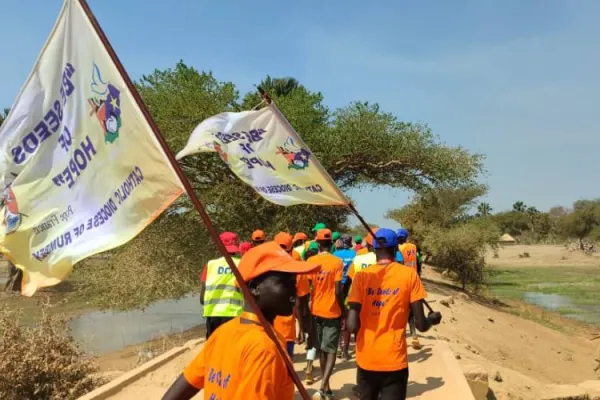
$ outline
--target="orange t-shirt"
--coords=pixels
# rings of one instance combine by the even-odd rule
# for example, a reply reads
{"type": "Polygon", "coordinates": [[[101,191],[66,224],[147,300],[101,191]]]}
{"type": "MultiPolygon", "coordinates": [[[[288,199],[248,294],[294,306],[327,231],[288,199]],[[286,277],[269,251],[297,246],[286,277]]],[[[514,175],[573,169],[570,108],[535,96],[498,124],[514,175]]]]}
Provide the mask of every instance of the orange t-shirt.
{"type": "Polygon", "coordinates": [[[312,282],[313,287],[312,292],[312,296],[311,311],[312,315],[324,318],[339,318],[341,315],[341,311],[337,301],[335,292],[336,282],[341,282],[343,278],[343,260],[328,253],[322,253],[311,258],[311,263],[321,265],[321,269],[317,272],[309,275],[309,278],[312,282]]]}
{"type": "Polygon", "coordinates": [[[204,389],[204,399],[210,398],[238,400],[252,399],[265,400],[275,399],[290,400],[294,398],[294,384],[288,373],[284,360],[277,350],[275,345],[258,322],[256,315],[245,312],[242,315],[222,325],[208,340],[201,351],[186,367],[183,374],[188,383],[198,389],[204,389]]]}
{"type": "Polygon", "coordinates": [[[403,265],[415,268],[417,267],[417,248],[415,244],[409,243],[404,243],[398,246],[399,250],[402,254],[404,260],[403,265]]]}
{"type": "MultiPolygon", "coordinates": [[[[283,344],[285,345],[287,341],[288,342],[296,340],[296,321],[295,314],[288,316],[277,316],[274,321],[273,326],[276,331],[284,338],[283,344]]],[[[308,295],[310,291],[309,283],[307,277],[304,275],[297,275],[297,297],[299,298],[308,295]]]]}
{"type": "Polygon", "coordinates": [[[292,252],[291,254],[293,259],[297,261],[302,261],[302,257],[301,256],[296,250],[292,250],[292,252]]]}
{"type": "Polygon", "coordinates": [[[394,261],[386,266],[378,265],[371,266],[357,273],[352,283],[352,290],[349,296],[348,303],[361,303],[360,326],[356,340],[356,362],[361,368],[371,371],[394,371],[408,368],[407,352],[405,332],[409,314],[410,304],[425,298],[426,294],[420,279],[414,268],[408,268],[394,261]]]}

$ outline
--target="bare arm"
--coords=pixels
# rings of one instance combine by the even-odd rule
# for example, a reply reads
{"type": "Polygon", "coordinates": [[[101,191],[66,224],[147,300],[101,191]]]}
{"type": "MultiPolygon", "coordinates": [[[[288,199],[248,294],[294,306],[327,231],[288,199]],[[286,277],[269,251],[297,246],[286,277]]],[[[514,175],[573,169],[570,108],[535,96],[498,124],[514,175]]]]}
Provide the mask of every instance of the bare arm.
{"type": "Polygon", "coordinates": [[[347,319],[347,328],[350,333],[357,334],[360,328],[360,318],[361,304],[357,303],[349,303],[349,309],[347,319]]]}
{"type": "Polygon", "coordinates": [[[182,373],[172,385],[165,394],[161,400],[188,400],[193,398],[199,391],[199,390],[188,383],[182,373]]]}
{"type": "Polygon", "coordinates": [[[341,281],[335,283],[335,290],[336,298],[338,305],[339,306],[343,316],[345,315],[344,294],[344,290],[343,285],[341,281]]]}
{"type": "Polygon", "coordinates": [[[439,324],[441,321],[441,313],[437,312],[430,312],[426,318],[424,314],[423,300],[419,300],[410,304],[410,305],[415,321],[415,325],[417,329],[421,332],[425,332],[429,330],[431,326],[439,324]]]}
{"type": "Polygon", "coordinates": [[[204,305],[205,288],[206,286],[205,282],[201,282],[200,285],[200,304],[203,305],[204,305]]]}

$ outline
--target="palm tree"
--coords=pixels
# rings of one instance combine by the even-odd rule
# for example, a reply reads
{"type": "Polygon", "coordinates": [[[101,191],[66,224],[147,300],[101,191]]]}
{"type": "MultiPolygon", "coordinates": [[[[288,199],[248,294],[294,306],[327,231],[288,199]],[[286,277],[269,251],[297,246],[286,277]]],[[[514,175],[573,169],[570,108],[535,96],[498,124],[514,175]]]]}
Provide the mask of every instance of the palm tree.
{"type": "Polygon", "coordinates": [[[492,210],[491,206],[487,203],[483,202],[478,205],[478,215],[481,216],[488,216],[491,214],[492,210]]]}
{"type": "Polygon", "coordinates": [[[294,90],[300,86],[299,82],[294,78],[290,77],[278,78],[272,78],[268,76],[258,85],[259,91],[264,91],[270,96],[275,97],[279,97],[288,95],[294,90]]]}
{"type": "Polygon", "coordinates": [[[527,207],[522,201],[518,201],[513,204],[513,211],[519,212],[522,213],[526,211],[527,207]]]}

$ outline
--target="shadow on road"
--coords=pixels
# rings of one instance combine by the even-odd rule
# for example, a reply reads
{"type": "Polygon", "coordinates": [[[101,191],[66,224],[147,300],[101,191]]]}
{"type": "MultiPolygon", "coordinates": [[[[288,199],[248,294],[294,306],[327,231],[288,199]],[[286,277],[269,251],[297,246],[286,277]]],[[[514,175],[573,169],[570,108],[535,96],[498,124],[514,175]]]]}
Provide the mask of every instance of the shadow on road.
{"type": "Polygon", "coordinates": [[[434,390],[441,387],[445,384],[444,380],[440,377],[427,377],[427,383],[421,383],[409,381],[408,386],[408,390],[407,397],[410,398],[414,397],[419,396],[429,391],[434,390]]]}

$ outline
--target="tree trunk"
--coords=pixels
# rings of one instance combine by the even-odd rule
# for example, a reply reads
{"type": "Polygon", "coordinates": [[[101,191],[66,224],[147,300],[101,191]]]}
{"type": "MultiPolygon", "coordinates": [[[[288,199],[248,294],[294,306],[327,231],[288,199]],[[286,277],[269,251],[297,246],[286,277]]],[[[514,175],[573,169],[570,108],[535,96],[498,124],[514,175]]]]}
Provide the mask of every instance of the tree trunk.
{"type": "Polygon", "coordinates": [[[580,246],[580,250],[582,251],[586,250],[585,249],[583,241],[583,238],[579,238],[580,246]]]}
{"type": "Polygon", "coordinates": [[[13,264],[9,262],[8,265],[8,278],[3,291],[12,292],[20,292],[23,275],[22,270],[16,268],[13,264]]]}

